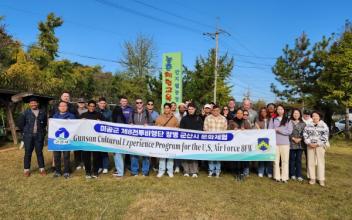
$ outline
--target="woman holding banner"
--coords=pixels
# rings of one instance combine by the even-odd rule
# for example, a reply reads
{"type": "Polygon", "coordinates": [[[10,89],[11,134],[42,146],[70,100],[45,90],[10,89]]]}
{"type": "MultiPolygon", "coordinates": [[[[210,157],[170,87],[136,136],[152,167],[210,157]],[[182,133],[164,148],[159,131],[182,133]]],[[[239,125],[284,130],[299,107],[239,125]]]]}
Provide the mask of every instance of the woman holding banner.
{"type": "Polygon", "coordinates": [[[287,183],[289,176],[289,163],[290,143],[289,136],[291,135],[293,128],[292,123],[287,116],[283,105],[277,105],[277,116],[269,121],[269,129],[274,129],[276,132],[276,157],[274,163],[274,179],[278,182],[282,181],[283,183],[287,183]],[[280,158],[281,160],[281,171],[280,168],[280,158]]]}
{"type": "MultiPolygon", "coordinates": [[[[229,130],[241,130],[250,129],[251,127],[250,122],[244,118],[244,109],[243,111],[241,108],[237,109],[235,118],[229,122],[229,130]]],[[[240,181],[243,181],[245,176],[245,171],[246,167],[250,167],[247,165],[249,165],[247,161],[238,161],[236,162],[235,163],[235,167],[236,179],[240,181]]]]}

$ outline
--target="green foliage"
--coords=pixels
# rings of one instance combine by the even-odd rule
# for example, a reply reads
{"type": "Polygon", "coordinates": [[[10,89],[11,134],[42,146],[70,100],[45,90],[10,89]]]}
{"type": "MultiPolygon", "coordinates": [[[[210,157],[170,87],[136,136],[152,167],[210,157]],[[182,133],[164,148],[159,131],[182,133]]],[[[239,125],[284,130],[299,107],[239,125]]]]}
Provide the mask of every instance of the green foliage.
{"type": "MultiPolygon", "coordinates": [[[[196,59],[195,68],[194,72],[186,68],[185,70],[183,82],[184,90],[184,100],[192,100],[198,104],[204,104],[210,102],[213,98],[214,79],[215,57],[215,50],[213,49],[209,51],[208,57],[205,58],[201,56],[196,59]]],[[[234,66],[234,60],[227,55],[229,54],[225,54],[218,59],[218,66],[217,89],[217,104],[222,105],[220,106],[227,104],[231,91],[231,87],[228,82],[232,70],[234,66]]]]}
{"type": "Polygon", "coordinates": [[[336,100],[339,104],[344,106],[347,108],[352,108],[352,43],[352,27],[351,23],[346,23],[346,30],[342,34],[340,38],[332,45],[330,50],[326,57],[325,64],[325,68],[322,74],[319,79],[319,84],[329,93],[324,96],[330,100],[336,100]]]}

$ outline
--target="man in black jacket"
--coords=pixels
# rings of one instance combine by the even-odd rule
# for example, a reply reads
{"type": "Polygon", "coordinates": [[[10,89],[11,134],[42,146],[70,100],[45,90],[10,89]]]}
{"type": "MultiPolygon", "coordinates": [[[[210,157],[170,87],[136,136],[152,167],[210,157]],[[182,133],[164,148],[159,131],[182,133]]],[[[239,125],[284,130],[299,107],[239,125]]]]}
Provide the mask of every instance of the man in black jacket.
{"type": "MultiPolygon", "coordinates": [[[[100,160],[101,156],[99,155],[102,153],[95,151],[82,151],[82,154],[86,172],[86,177],[87,179],[92,178],[97,178],[98,176],[98,172],[99,166],[101,162],[100,160]],[[91,157],[93,157],[93,170],[92,169],[91,161],[91,157]],[[92,171],[93,172],[93,176],[92,173],[92,171]]],[[[84,113],[80,116],[80,119],[84,119],[99,120],[103,121],[105,120],[102,114],[96,111],[96,103],[93,99],[88,102],[88,111],[84,113]]]]}
{"type": "Polygon", "coordinates": [[[38,108],[38,100],[35,98],[31,98],[29,101],[30,108],[23,112],[20,116],[17,122],[17,126],[22,130],[23,134],[23,138],[25,150],[24,161],[24,176],[29,177],[30,175],[30,169],[32,153],[35,148],[40,173],[42,176],[46,176],[43,151],[45,132],[46,134],[47,119],[46,112],[38,108]]]}

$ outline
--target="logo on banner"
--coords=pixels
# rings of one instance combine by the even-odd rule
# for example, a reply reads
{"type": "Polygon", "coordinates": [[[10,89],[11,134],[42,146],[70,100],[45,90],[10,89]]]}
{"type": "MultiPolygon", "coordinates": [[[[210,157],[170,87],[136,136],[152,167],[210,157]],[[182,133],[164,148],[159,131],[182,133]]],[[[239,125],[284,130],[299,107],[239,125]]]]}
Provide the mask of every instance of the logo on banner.
{"type": "Polygon", "coordinates": [[[65,145],[69,144],[69,139],[68,141],[69,133],[65,128],[59,128],[55,133],[56,140],[55,138],[54,143],[55,144],[61,145],[65,145]]]}
{"type": "Polygon", "coordinates": [[[264,152],[269,150],[270,148],[269,142],[269,138],[258,138],[258,144],[257,149],[258,149],[264,152]]]}

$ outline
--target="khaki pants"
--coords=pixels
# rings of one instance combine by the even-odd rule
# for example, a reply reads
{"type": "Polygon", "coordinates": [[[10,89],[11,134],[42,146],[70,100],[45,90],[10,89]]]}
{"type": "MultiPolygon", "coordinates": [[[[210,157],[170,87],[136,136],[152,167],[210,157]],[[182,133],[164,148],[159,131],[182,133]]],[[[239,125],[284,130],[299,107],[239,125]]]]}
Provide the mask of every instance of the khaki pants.
{"type": "Polygon", "coordinates": [[[274,163],[274,179],[277,180],[287,181],[289,178],[289,158],[290,146],[288,145],[277,145],[276,150],[276,157],[274,163]],[[281,173],[280,170],[280,157],[281,159],[281,173]]]}
{"type": "Polygon", "coordinates": [[[307,147],[307,151],[308,167],[307,171],[309,175],[309,178],[313,180],[325,181],[325,148],[323,147],[319,147],[313,148],[307,147]],[[317,165],[317,169],[316,168],[317,165]]]}

